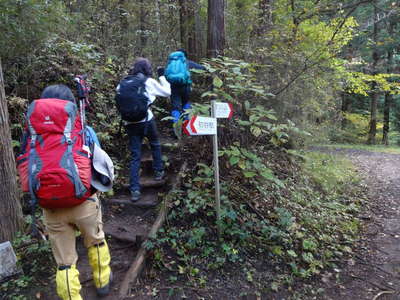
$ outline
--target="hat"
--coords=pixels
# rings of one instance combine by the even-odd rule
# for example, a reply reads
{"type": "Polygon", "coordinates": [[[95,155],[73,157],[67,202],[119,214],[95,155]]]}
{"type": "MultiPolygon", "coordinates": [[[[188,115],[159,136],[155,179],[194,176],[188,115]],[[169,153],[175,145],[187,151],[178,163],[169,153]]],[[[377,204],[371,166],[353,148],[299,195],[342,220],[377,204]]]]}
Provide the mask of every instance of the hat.
{"type": "Polygon", "coordinates": [[[112,161],[108,154],[95,143],[94,142],[94,147],[93,151],[92,162],[93,171],[92,174],[91,185],[99,191],[104,192],[111,190],[113,184],[114,176],[114,166],[112,161]]]}

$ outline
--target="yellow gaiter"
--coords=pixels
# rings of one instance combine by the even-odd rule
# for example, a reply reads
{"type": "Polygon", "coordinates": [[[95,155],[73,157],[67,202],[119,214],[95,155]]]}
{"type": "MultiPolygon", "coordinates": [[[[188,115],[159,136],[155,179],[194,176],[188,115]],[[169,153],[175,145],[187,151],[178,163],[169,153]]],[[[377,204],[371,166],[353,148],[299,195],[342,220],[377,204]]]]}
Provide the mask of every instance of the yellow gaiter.
{"type": "Polygon", "coordinates": [[[82,300],[80,295],[81,285],[79,279],[79,271],[77,270],[75,264],[71,266],[59,267],[56,274],[56,279],[57,293],[60,298],[64,300],[82,300]]]}
{"type": "Polygon", "coordinates": [[[105,241],[97,245],[92,246],[88,248],[88,252],[89,262],[91,266],[93,275],[93,279],[99,295],[103,295],[108,294],[109,290],[109,286],[111,277],[112,277],[110,265],[110,261],[111,259],[107,243],[105,241]]]}

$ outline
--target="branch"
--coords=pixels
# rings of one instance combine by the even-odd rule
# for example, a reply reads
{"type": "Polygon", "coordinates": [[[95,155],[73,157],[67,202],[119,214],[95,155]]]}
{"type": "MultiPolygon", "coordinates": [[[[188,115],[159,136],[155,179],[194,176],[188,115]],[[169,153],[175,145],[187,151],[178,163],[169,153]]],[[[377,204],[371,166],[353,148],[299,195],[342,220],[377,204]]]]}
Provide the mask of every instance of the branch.
{"type": "MultiPolygon", "coordinates": [[[[336,36],[340,31],[343,27],[346,22],[346,21],[351,15],[358,7],[361,3],[369,2],[372,0],[363,0],[365,1],[361,1],[356,5],[352,6],[348,6],[346,7],[351,7],[351,9],[337,27],[334,32],[332,36],[326,44],[325,46],[316,50],[309,56],[305,59],[304,67],[303,67],[301,71],[297,74],[282,88],[276,92],[272,93],[275,95],[278,95],[284,91],[289,87],[302,75],[309,69],[317,65],[321,62],[321,60],[317,60],[317,61],[309,65],[307,65],[307,61],[309,61],[315,54],[320,52],[331,45],[332,45],[333,42],[336,36]]],[[[332,59],[335,56],[331,56],[332,59]]]]}

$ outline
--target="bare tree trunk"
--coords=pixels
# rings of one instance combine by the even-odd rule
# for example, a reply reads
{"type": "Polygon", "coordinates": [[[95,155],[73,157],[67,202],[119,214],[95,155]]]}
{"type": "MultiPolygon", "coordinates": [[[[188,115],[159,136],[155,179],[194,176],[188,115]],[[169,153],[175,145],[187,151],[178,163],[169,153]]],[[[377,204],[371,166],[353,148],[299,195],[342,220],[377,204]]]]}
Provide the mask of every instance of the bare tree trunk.
{"type": "Polygon", "coordinates": [[[0,60],[0,150],[0,193],[1,197],[0,202],[0,243],[6,241],[13,239],[18,230],[20,230],[22,225],[22,210],[20,200],[20,195],[16,179],[17,177],[14,155],[12,150],[11,137],[7,104],[5,96],[3,75],[0,60]]]}
{"type": "Polygon", "coordinates": [[[267,32],[271,29],[272,23],[272,11],[273,0],[259,0],[259,5],[258,3],[259,9],[259,20],[258,29],[257,31],[259,35],[265,34],[267,32]]]}
{"type": "Polygon", "coordinates": [[[379,94],[376,90],[377,86],[376,82],[373,82],[372,87],[373,90],[371,98],[370,111],[370,115],[369,130],[367,144],[371,145],[376,144],[376,135],[377,129],[376,131],[377,123],[377,106],[379,95],[379,94]]]}
{"type": "Polygon", "coordinates": [[[225,0],[208,0],[208,27],[207,50],[207,57],[216,57],[219,55],[223,55],[225,46],[225,33],[224,18],[224,14],[225,0]]]}
{"type": "Polygon", "coordinates": [[[147,43],[146,30],[145,22],[146,18],[146,11],[145,7],[146,3],[144,0],[140,0],[139,3],[139,20],[140,40],[140,49],[136,49],[138,50],[138,53],[143,53],[143,51],[147,43]]]}
{"type": "Polygon", "coordinates": [[[156,31],[157,37],[160,37],[161,35],[161,19],[160,4],[160,0],[155,0],[155,13],[156,31]]]}
{"type": "MultiPolygon", "coordinates": [[[[388,138],[390,127],[390,114],[391,106],[393,101],[393,97],[391,93],[386,91],[385,95],[384,108],[384,121],[383,132],[382,143],[387,146],[389,145],[389,136],[388,138]]],[[[393,49],[389,49],[387,53],[387,73],[392,73],[393,69],[393,49]]],[[[394,28],[395,24],[392,20],[389,25],[388,31],[389,37],[394,38],[393,33],[394,28]]]]}
{"type": "Polygon", "coordinates": [[[342,117],[341,128],[344,129],[345,129],[348,123],[347,119],[345,118],[344,114],[350,110],[350,104],[351,104],[348,98],[348,96],[346,92],[342,92],[342,117]]]}
{"type": "Polygon", "coordinates": [[[187,46],[189,57],[195,60],[197,60],[198,56],[197,55],[198,51],[197,50],[197,43],[195,15],[196,12],[195,9],[197,6],[197,0],[191,0],[189,5],[188,14],[188,26],[189,28],[187,46]]]}
{"type": "Polygon", "coordinates": [[[129,44],[129,40],[127,36],[127,33],[129,29],[129,24],[125,5],[126,1],[127,0],[119,0],[118,5],[118,11],[119,27],[122,34],[120,35],[119,44],[120,45],[119,50],[120,56],[122,57],[124,66],[126,64],[129,56],[130,49],[129,44]]]}
{"type": "Polygon", "coordinates": [[[196,0],[179,0],[180,8],[180,26],[181,46],[187,50],[189,58],[194,59],[198,58],[196,56],[197,52],[196,45],[195,9],[197,6],[196,0]]]}
{"type": "Polygon", "coordinates": [[[202,24],[202,20],[199,11],[200,13],[200,5],[198,0],[194,0],[194,2],[195,8],[194,6],[195,14],[195,22],[196,42],[196,51],[197,49],[196,57],[197,59],[201,58],[205,56],[205,50],[206,46],[204,44],[205,39],[206,41],[206,37],[204,31],[201,29],[204,28],[205,24],[202,24]]]}
{"type": "MultiPolygon", "coordinates": [[[[387,146],[389,145],[389,141],[388,136],[390,128],[390,111],[392,103],[393,96],[390,92],[386,92],[385,94],[384,109],[384,121],[383,132],[382,143],[387,146]]],[[[388,67],[387,68],[387,72],[390,73],[392,72],[393,56],[393,51],[391,48],[388,52],[387,63],[388,67]]]]}
{"type": "MultiPolygon", "coordinates": [[[[370,117],[369,130],[367,144],[376,144],[376,137],[377,115],[377,104],[379,96],[379,92],[377,90],[377,83],[373,81],[372,86],[372,90],[370,110],[370,117]]],[[[378,29],[378,25],[376,21],[374,24],[373,35],[374,47],[372,55],[373,60],[372,69],[372,74],[375,75],[377,74],[377,68],[379,57],[377,47],[378,29]]],[[[378,18],[377,17],[377,8],[375,4],[374,19],[378,18]]]]}
{"type": "Polygon", "coordinates": [[[389,144],[389,140],[388,136],[390,128],[390,110],[392,103],[393,96],[388,92],[385,93],[384,112],[384,122],[383,131],[382,144],[386,145],[387,147],[389,144]]]}
{"type": "Polygon", "coordinates": [[[197,6],[197,0],[179,0],[180,10],[180,15],[179,13],[180,20],[181,42],[182,47],[186,49],[190,58],[196,60],[197,58],[196,39],[196,29],[195,14],[195,10],[197,6]]]}

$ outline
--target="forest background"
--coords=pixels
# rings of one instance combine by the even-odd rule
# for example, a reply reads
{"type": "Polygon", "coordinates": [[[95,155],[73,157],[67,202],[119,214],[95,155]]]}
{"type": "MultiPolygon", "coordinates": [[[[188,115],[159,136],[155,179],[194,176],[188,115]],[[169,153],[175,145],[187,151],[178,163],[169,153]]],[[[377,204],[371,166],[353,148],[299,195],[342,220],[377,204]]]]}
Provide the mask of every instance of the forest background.
{"type": "MultiPolygon", "coordinates": [[[[275,290],[291,281],[292,275],[307,278],[327,266],[332,267],[332,257],[338,257],[352,250],[348,246],[332,245],[335,236],[351,241],[359,225],[349,218],[360,202],[341,202],[347,184],[351,185],[351,173],[336,176],[333,163],[299,151],[307,146],[322,143],[360,143],[394,145],[400,144],[399,61],[399,36],[400,7],[397,1],[375,0],[341,1],[333,0],[220,0],[216,1],[194,0],[85,0],[66,1],[26,0],[0,0],[0,54],[3,70],[13,151],[17,154],[24,123],[24,113],[29,102],[38,97],[45,86],[55,83],[71,84],[75,74],[89,74],[92,104],[87,117],[116,163],[117,173],[127,161],[129,155],[120,151],[126,141],[119,135],[119,117],[114,106],[114,88],[137,56],[148,57],[154,66],[165,65],[168,54],[179,48],[186,48],[189,58],[206,66],[208,71],[195,74],[193,100],[196,104],[191,114],[208,111],[210,98],[233,103],[236,112],[233,120],[224,121],[220,134],[223,190],[227,197],[223,214],[225,245],[211,264],[216,269],[228,261],[235,262],[247,255],[238,249],[242,247],[249,253],[267,248],[278,262],[290,269],[291,276],[283,275],[267,282],[275,290]],[[337,199],[337,219],[326,220],[321,202],[311,202],[322,197],[333,205],[337,199]],[[297,209],[306,203],[312,203],[313,211],[307,212],[297,209]],[[308,213],[321,213],[319,220],[310,220],[308,213]]],[[[207,201],[213,197],[209,151],[188,140],[185,147],[191,146],[195,172],[184,189],[176,193],[184,200],[175,202],[176,206],[186,205],[176,218],[182,220],[196,213],[201,221],[191,226],[183,255],[176,249],[178,258],[199,247],[205,256],[217,247],[217,243],[204,244],[201,240],[216,230],[208,222],[213,206],[207,201]]],[[[187,258],[181,257],[185,268],[178,270],[197,278],[199,271],[187,258]]],[[[163,102],[155,107],[159,120],[168,115],[169,103],[163,102]]],[[[171,234],[179,232],[181,224],[166,230],[163,244],[171,243],[171,234]]],[[[16,230],[11,229],[2,236],[14,237],[16,230]]],[[[21,223],[14,218],[9,222],[20,228],[21,223]]],[[[249,269],[246,280],[252,281],[251,275],[253,271],[249,269]]],[[[169,127],[169,120],[164,120],[161,126],[169,127]]]]}

